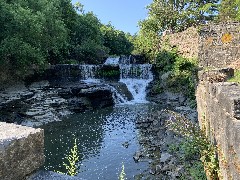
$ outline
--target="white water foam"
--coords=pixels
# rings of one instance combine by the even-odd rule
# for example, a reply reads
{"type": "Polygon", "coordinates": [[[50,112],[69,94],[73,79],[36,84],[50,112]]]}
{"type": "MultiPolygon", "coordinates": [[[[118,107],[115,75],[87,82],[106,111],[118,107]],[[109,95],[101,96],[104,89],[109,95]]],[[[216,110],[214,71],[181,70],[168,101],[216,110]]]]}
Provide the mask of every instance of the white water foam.
{"type": "Polygon", "coordinates": [[[107,58],[107,59],[104,64],[107,65],[118,65],[119,63],[119,61],[120,57],[111,57],[107,58]]]}
{"type": "MultiPolygon", "coordinates": [[[[105,65],[119,65],[120,69],[120,78],[119,82],[125,83],[129,91],[133,96],[133,100],[129,101],[126,100],[114,87],[104,84],[102,85],[107,86],[111,89],[115,103],[116,104],[128,104],[143,103],[147,103],[146,96],[146,89],[149,83],[153,80],[153,76],[151,70],[152,65],[150,64],[119,64],[119,57],[111,58],[113,57],[106,59],[105,65]]],[[[102,80],[96,78],[98,72],[101,66],[97,65],[80,65],[79,67],[81,70],[82,81],[86,82],[87,83],[103,83],[102,80]]]]}
{"type": "Polygon", "coordinates": [[[125,83],[127,87],[133,96],[133,100],[126,102],[132,104],[137,103],[145,103],[149,102],[146,99],[146,89],[148,85],[153,79],[153,75],[151,71],[151,67],[153,67],[149,64],[140,64],[136,65],[120,65],[121,74],[119,82],[125,83]]]}
{"type": "Polygon", "coordinates": [[[99,84],[100,82],[101,84],[101,79],[97,79],[90,78],[83,80],[80,80],[88,84],[95,83],[99,84]]]}
{"type": "Polygon", "coordinates": [[[95,78],[100,68],[100,66],[98,65],[79,65],[79,69],[81,70],[81,78],[84,80],[95,79],[97,78],[95,78]]]}
{"type": "Polygon", "coordinates": [[[126,98],[125,98],[113,87],[109,85],[106,85],[111,89],[112,93],[112,96],[114,100],[115,105],[124,104],[126,104],[128,102],[126,98]]]}

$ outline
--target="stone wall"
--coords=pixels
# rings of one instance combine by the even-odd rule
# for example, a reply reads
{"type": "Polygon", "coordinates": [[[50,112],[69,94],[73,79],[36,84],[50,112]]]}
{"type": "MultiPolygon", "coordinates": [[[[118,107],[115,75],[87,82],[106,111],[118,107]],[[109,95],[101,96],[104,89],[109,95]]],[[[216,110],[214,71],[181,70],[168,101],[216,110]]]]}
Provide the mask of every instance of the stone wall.
{"type": "Polygon", "coordinates": [[[43,130],[12,124],[0,122],[0,180],[20,180],[25,178],[25,177],[33,172],[43,165],[44,161],[44,139],[43,130]]]}
{"type": "Polygon", "coordinates": [[[206,72],[204,73],[200,73],[200,81],[197,88],[197,94],[196,92],[197,102],[198,118],[201,127],[209,138],[211,142],[217,145],[218,151],[218,157],[220,165],[221,175],[222,175],[221,179],[240,179],[240,85],[236,83],[222,82],[218,82],[217,78],[213,78],[213,76],[218,77],[223,75],[227,76],[233,72],[231,72],[228,74],[223,71],[218,73],[215,72],[211,73],[206,72]]]}
{"type": "Polygon", "coordinates": [[[223,67],[230,66],[236,61],[240,60],[240,23],[229,22],[229,23],[216,24],[212,24],[204,26],[200,29],[199,34],[200,35],[199,42],[199,56],[198,54],[199,61],[199,65],[205,67],[219,67],[217,68],[223,67]]]}
{"type": "Polygon", "coordinates": [[[198,56],[198,45],[199,37],[197,28],[191,27],[186,30],[182,32],[171,34],[169,34],[163,35],[163,41],[167,41],[169,42],[171,46],[176,46],[178,49],[178,53],[187,58],[197,58],[198,56]]]}

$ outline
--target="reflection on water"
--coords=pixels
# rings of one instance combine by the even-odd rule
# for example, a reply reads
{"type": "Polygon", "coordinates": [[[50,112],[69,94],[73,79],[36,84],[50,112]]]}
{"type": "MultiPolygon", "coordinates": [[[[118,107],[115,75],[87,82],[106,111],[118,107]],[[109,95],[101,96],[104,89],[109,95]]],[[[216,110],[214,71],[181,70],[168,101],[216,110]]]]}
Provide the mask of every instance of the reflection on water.
{"type": "Polygon", "coordinates": [[[136,118],[148,112],[152,108],[152,104],[136,104],[134,105],[127,105],[104,109],[72,115],[60,122],[56,122],[43,126],[45,133],[46,160],[45,167],[50,170],[58,170],[66,173],[65,167],[62,167],[65,155],[69,153],[74,143],[74,139],[77,138],[78,147],[80,154],[80,167],[78,177],[89,180],[101,179],[108,180],[112,180],[117,179],[121,171],[122,163],[124,163],[126,176],[129,179],[134,179],[134,176],[142,172],[147,169],[148,162],[135,163],[133,159],[133,154],[140,148],[137,137],[138,130],[135,129],[135,122],[136,118]]]}

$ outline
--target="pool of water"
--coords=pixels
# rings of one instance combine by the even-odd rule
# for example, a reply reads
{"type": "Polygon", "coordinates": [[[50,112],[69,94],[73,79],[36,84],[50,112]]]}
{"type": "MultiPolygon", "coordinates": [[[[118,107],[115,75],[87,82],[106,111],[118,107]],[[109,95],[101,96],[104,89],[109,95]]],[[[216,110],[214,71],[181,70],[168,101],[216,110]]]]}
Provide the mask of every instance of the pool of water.
{"type": "Polygon", "coordinates": [[[87,180],[93,180],[98,179],[111,180],[118,179],[120,173],[122,169],[122,164],[124,164],[127,179],[136,179],[137,176],[147,169],[148,165],[148,161],[136,163],[133,158],[134,153],[140,149],[138,141],[140,135],[135,126],[135,122],[137,118],[149,112],[154,106],[150,104],[142,104],[126,105],[120,106],[85,112],[83,113],[71,115],[58,122],[53,122],[42,127],[45,131],[45,154],[46,156],[45,169],[53,171],[57,171],[66,172],[63,162],[67,162],[65,156],[70,153],[70,150],[73,146],[76,138],[79,154],[79,168],[77,176],[87,180]]]}

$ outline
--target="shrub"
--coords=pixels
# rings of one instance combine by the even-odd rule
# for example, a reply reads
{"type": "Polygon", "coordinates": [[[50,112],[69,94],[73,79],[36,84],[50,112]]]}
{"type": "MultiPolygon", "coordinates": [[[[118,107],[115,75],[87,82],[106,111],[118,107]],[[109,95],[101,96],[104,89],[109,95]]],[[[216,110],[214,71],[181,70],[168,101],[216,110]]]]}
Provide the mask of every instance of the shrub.
{"type": "MultiPolygon", "coordinates": [[[[212,179],[219,179],[220,170],[219,169],[219,164],[217,156],[217,147],[210,143],[210,142],[205,135],[204,132],[200,129],[198,125],[185,118],[184,116],[180,115],[175,112],[169,111],[171,115],[170,119],[167,121],[167,125],[169,129],[182,136],[185,138],[185,141],[181,144],[179,149],[181,149],[182,150],[184,154],[184,158],[200,158],[200,159],[204,166],[206,172],[208,176],[212,179]]],[[[197,172],[192,169],[190,169],[190,174],[192,173],[197,178],[198,174],[194,174],[197,172]]]]}

